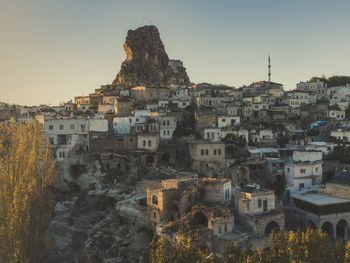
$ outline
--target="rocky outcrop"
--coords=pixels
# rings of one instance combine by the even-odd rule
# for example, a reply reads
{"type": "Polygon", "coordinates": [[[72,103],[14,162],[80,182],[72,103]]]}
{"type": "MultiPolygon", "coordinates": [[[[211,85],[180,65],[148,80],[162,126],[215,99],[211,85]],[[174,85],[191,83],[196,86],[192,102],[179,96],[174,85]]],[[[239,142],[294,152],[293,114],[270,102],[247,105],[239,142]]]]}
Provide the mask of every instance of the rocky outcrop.
{"type": "Polygon", "coordinates": [[[134,187],[127,178],[135,176],[128,170],[128,177],[120,171],[110,171],[100,163],[100,155],[91,155],[83,154],[56,163],[56,170],[55,181],[52,187],[56,204],[53,217],[50,222],[46,238],[48,254],[45,262],[52,263],[85,263],[92,262],[96,263],[109,262],[144,262],[144,250],[152,240],[153,236],[152,227],[143,214],[133,207],[132,197],[136,195],[134,187]]]}
{"type": "Polygon", "coordinates": [[[113,84],[123,84],[129,86],[145,85],[154,86],[166,86],[171,83],[175,84],[186,83],[190,82],[185,69],[181,61],[177,60],[169,60],[168,55],[167,55],[158,30],[155,26],[151,25],[152,26],[144,26],[134,30],[129,30],[124,45],[124,49],[126,53],[126,60],[122,63],[120,71],[113,82],[113,84]]]}

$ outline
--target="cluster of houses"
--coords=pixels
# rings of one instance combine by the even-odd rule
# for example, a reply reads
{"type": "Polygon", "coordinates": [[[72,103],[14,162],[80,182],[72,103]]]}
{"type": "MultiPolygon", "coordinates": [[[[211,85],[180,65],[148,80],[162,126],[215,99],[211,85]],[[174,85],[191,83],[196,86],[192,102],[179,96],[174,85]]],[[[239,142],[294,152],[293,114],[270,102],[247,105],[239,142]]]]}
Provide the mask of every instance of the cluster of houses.
{"type": "Polygon", "coordinates": [[[350,173],[338,170],[333,182],[326,182],[323,159],[339,145],[346,145],[350,140],[350,118],[349,114],[350,86],[330,87],[321,81],[297,83],[295,90],[284,91],[282,84],[266,81],[261,81],[237,89],[223,85],[199,84],[171,84],[167,87],[104,85],[88,96],[80,96],[60,106],[18,107],[17,121],[26,122],[35,119],[41,123],[50,142],[57,162],[68,158],[72,153],[80,151],[125,154],[136,153],[145,157],[144,166],[155,169],[162,166],[171,167],[177,171],[171,179],[154,179],[150,187],[144,190],[142,198],[135,199],[135,205],[146,206],[145,214],[160,235],[167,235],[171,238],[176,238],[183,228],[200,230],[200,235],[206,235],[206,246],[213,249],[223,242],[232,239],[239,243],[261,239],[273,231],[285,228],[291,228],[299,222],[298,227],[311,227],[323,229],[334,239],[347,239],[350,220],[350,199],[345,190],[343,195],[336,191],[334,185],[347,188],[350,184],[350,173]],[[279,181],[285,185],[284,193],[277,197],[273,188],[274,183],[279,181]]]}

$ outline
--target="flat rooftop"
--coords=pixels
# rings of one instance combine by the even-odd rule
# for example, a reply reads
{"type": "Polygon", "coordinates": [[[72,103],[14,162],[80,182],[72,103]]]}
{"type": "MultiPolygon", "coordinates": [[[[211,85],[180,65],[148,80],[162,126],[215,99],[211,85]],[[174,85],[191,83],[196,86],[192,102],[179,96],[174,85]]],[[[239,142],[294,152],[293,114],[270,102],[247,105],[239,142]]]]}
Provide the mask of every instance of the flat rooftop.
{"type": "Polygon", "coordinates": [[[347,203],[350,202],[350,200],[339,198],[318,194],[295,194],[291,197],[294,198],[311,203],[318,206],[333,204],[347,203]]]}

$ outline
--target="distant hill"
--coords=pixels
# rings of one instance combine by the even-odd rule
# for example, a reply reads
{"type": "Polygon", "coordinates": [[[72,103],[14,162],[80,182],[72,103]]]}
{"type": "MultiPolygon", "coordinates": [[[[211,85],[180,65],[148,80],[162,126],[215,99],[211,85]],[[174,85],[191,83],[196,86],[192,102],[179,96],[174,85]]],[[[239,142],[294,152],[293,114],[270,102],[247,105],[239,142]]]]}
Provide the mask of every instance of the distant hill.
{"type": "Polygon", "coordinates": [[[317,80],[318,80],[322,81],[326,83],[328,87],[345,86],[348,84],[350,85],[350,76],[338,76],[334,75],[336,76],[332,76],[328,78],[324,77],[326,76],[318,77],[313,77],[308,81],[313,82],[314,82],[317,80]]]}

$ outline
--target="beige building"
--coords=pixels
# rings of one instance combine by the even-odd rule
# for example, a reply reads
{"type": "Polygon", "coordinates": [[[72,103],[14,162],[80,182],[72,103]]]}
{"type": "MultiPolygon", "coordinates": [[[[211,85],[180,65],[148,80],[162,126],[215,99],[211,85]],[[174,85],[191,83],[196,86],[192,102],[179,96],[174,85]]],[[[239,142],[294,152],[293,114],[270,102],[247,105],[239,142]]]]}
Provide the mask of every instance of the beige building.
{"type": "Polygon", "coordinates": [[[243,189],[236,192],[236,200],[238,213],[240,220],[241,224],[245,226],[248,230],[260,236],[268,235],[272,232],[275,232],[279,230],[284,228],[284,224],[285,218],[283,211],[281,209],[277,209],[275,205],[275,197],[273,191],[261,188],[257,185],[248,185],[243,189]]]}
{"type": "Polygon", "coordinates": [[[159,137],[159,133],[147,133],[145,134],[138,134],[137,141],[137,148],[140,150],[145,150],[154,152],[158,150],[160,138],[159,137]]]}
{"type": "Polygon", "coordinates": [[[211,142],[195,141],[189,143],[189,149],[190,155],[193,160],[201,162],[201,161],[206,162],[220,162],[225,160],[225,144],[222,142],[211,142]]]}

